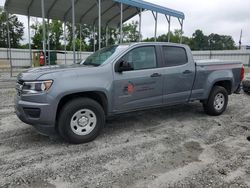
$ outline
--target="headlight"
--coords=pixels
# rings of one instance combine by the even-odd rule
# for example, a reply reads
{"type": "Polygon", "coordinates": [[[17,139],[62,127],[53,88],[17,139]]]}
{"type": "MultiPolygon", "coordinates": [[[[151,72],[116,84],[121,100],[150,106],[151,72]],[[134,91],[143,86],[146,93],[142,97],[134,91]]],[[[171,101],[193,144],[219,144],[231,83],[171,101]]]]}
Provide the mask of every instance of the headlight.
{"type": "Polygon", "coordinates": [[[22,94],[33,94],[42,93],[48,91],[51,87],[53,83],[53,81],[52,80],[48,80],[46,81],[40,81],[28,82],[24,82],[22,88],[22,94]]]}

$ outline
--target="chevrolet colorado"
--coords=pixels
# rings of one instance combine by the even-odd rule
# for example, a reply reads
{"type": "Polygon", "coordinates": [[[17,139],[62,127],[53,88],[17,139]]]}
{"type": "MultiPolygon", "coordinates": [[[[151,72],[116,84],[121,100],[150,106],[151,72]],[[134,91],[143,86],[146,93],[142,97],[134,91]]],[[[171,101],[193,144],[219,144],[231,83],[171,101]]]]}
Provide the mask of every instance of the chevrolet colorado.
{"type": "Polygon", "coordinates": [[[73,143],[82,143],[91,141],[95,139],[103,128],[107,117],[123,113],[145,109],[186,103],[199,100],[203,105],[204,109],[207,114],[216,116],[221,114],[226,110],[228,102],[228,95],[232,94],[237,91],[244,76],[244,69],[241,62],[232,61],[208,60],[194,61],[189,47],[181,44],[165,43],[136,43],[128,44],[116,45],[104,48],[92,54],[84,61],[78,64],[49,66],[38,68],[30,69],[18,75],[16,88],[17,92],[15,99],[15,111],[20,120],[35,127],[39,132],[47,135],[57,133],[67,141],[73,143]]]}

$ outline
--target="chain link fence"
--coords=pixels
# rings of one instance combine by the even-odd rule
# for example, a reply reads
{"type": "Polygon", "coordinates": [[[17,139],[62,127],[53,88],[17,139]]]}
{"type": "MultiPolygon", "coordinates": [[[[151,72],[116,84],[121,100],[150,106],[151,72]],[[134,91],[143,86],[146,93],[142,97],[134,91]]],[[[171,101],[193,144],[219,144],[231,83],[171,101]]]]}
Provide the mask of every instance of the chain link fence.
{"type": "MultiPolygon", "coordinates": [[[[6,48],[0,48],[0,71],[3,78],[3,75],[11,77],[15,77],[21,72],[31,67],[38,63],[39,65],[39,58],[41,50],[32,50],[32,59],[30,59],[30,53],[28,49],[11,49],[11,51],[6,48]]],[[[230,50],[226,51],[193,51],[194,60],[207,59],[233,60],[240,61],[247,67],[250,67],[250,50],[230,50]]],[[[63,52],[65,51],[53,51],[56,55],[56,59],[55,63],[59,65],[64,64],[68,65],[73,63],[73,52],[71,51],[63,52]]],[[[85,59],[93,52],[77,52],[76,57],[78,61],[85,59]]]]}
{"type": "MultiPolygon", "coordinates": [[[[9,73],[10,77],[15,77],[21,72],[28,69],[29,68],[39,65],[39,60],[41,51],[43,50],[32,50],[32,59],[30,59],[30,51],[27,49],[12,49],[10,50],[6,48],[0,48],[0,71],[3,76],[4,72],[5,74],[9,73]]],[[[73,63],[73,52],[71,51],[67,51],[66,53],[63,51],[54,51],[52,52],[56,54],[55,63],[56,65],[66,64],[68,65],[73,63]]],[[[76,52],[76,55],[77,61],[83,60],[87,58],[91,53],[92,52],[76,52]]]]}

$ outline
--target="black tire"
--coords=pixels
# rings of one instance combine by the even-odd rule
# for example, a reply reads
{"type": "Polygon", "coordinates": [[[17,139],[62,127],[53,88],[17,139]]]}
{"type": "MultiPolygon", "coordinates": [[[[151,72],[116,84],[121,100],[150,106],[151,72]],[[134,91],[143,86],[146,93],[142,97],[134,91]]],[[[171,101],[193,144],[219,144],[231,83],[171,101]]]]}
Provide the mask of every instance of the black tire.
{"type": "Polygon", "coordinates": [[[204,101],[203,106],[204,110],[208,115],[217,116],[221,115],[226,109],[227,108],[228,100],[228,94],[227,90],[223,87],[219,86],[214,86],[209,96],[208,100],[204,101]],[[224,97],[224,103],[221,102],[220,106],[222,107],[218,109],[217,109],[214,104],[215,102],[216,96],[220,95],[221,93],[224,97]]]}
{"type": "Polygon", "coordinates": [[[246,90],[242,90],[247,94],[249,94],[250,92],[250,91],[246,90]]]}
{"type": "MultiPolygon", "coordinates": [[[[70,101],[65,104],[60,112],[58,122],[58,131],[61,137],[62,137],[67,141],[74,144],[79,144],[89,142],[95,139],[99,134],[104,126],[105,122],[105,114],[103,109],[99,103],[91,99],[87,98],[80,98],[70,101]],[[93,112],[96,120],[96,121],[95,125],[92,131],[86,135],[79,135],[75,133],[71,127],[71,122],[74,115],[84,109],[93,112]]],[[[78,123],[79,121],[80,117],[77,121],[78,123]]],[[[76,130],[78,129],[77,127],[76,130]]]]}

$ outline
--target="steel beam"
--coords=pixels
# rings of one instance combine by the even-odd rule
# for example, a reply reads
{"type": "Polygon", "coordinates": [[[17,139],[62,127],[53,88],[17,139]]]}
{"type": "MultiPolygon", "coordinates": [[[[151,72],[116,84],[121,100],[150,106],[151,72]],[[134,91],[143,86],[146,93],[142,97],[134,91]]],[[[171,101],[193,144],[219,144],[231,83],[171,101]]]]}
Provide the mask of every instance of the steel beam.
{"type": "Polygon", "coordinates": [[[30,25],[30,16],[28,13],[28,36],[29,48],[30,62],[30,66],[31,68],[33,63],[32,62],[32,53],[31,44],[31,40],[30,25]]]}
{"type": "Polygon", "coordinates": [[[45,64],[45,65],[47,64],[46,55],[46,32],[45,17],[45,7],[44,0],[41,0],[42,17],[43,27],[43,51],[45,59],[44,58],[45,64]]]}
{"type": "Polygon", "coordinates": [[[31,0],[28,6],[28,12],[26,13],[30,14],[30,9],[34,2],[34,0],[31,0]]]}
{"type": "Polygon", "coordinates": [[[76,40],[75,31],[75,0],[71,0],[72,4],[72,38],[73,52],[73,63],[76,63],[76,53],[75,55],[76,49],[75,44],[76,40]]]}
{"type": "Polygon", "coordinates": [[[155,43],[157,40],[157,28],[158,18],[158,14],[156,11],[155,15],[153,11],[152,10],[153,17],[154,15],[155,23],[155,30],[154,37],[155,43]]]}
{"type": "Polygon", "coordinates": [[[66,23],[64,20],[64,40],[63,38],[64,42],[64,51],[65,61],[65,65],[67,62],[66,57],[67,59],[66,52],[67,54],[66,43],[66,23]]]}
{"type": "MultiPolygon", "coordinates": [[[[68,19],[66,19],[68,14],[69,14],[72,9],[72,5],[66,12],[64,15],[63,19],[66,21],[68,19]]],[[[76,5],[77,4],[79,0],[75,0],[74,4],[76,5]]],[[[72,1],[71,0],[71,2],[72,2],[72,1]]]]}
{"type": "Polygon", "coordinates": [[[47,13],[47,17],[49,18],[51,12],[54,7],[58,1],[59,0],[54,0],[52,4],[48,10],[47,13]]]}
{"type": "Polygon", "coordinates": [[[101,47],[101,0],[98,0],[98,19],[99,17],[98,22],[98,27],[99,27],[98,31],[99,29],[98,33],[98,37],[99,45],[98,44],[99,48],[100,51],[101,47]]]}
{"type": "Polygon", "coordinates": [[[143,41],[142,40],[142,33],[141,29],[142,23],[141,24],[142,20],[142,10],[140,7],[139,14],[139,42],[143,41]]]}
{"type": "Polygon", "coordinates": [[[121,2],[120,7],[120,42],[122,45],[123,41],[123,5],[121,2]]]}
{"type": "Polygon", "coordinates": [[[10,68],[10,72],[11,78],[13,76],[12,72],[13,72],[12,60],[11,45],[10,35],[9,20],[9,14],[10,13],[6,12],[7,22],[7,34],[8,42],[9,56],[10,68]]]}
{"type": "Polygon", "coordinates": [[[168,22],[168,42],[170,42],[170,36],[171,32],[170,34],[171,21],[171,16],[167,17],[169,16],[165,15],[168,22]]]}
{"type": "Polygon", "coordinates": [[[80,24],[79,28],[80,26],[80,59],[81,61],[81,57],[82,47],[82,25],[80,24]]]}
{"type": "Polygon", "coordinates": [[[47,38],[48,52],[48,64],[50,65],[51,64],[50,59],[50,35],[49,37],[50,33],[50,28],[49,27],[50,21],[48,17],[47,22],[47,38]]]}
{"type": "Polygon", "coordinates": [[[106,38],[105,36],[106,42],[106,48],[108,46],[108,42],[109,38],[108,33],[108,24],[105,29],[106,33],[106,38]]]}
{"type": "MultiPolygon", "coordinates": [[[[108,26],[110,22],[114,19],[120,15],[120,13],[117,14],[111,18],[105,23],[107,24],[108,26]]],[[[130,8],[132,7],[128,6],[124,9],[123,8],[123,13],[130,8]]]]}
{"type": "Polygon", "coordinates": [[[95,47],[96,43],[96,36],[95,25],[93,25],[93,50],[95,53],[96,49],[96,45],[95,47]]]}
{"type": "Polygon", "coordinates": [[[80,18],[80,23],[81,23],[85,16],[90,12],[96,7],[96,3],[88,9],[80,18]]]}
{"type": "Polygon", "coordinates": [[[183,19],[179,19],[178,17],[178,20],[181,26],[181,30],[180,43],[182,43],[182,38],[183,40],[182,34],[183,36],[182,32],[183,34],[183,19]]]}

